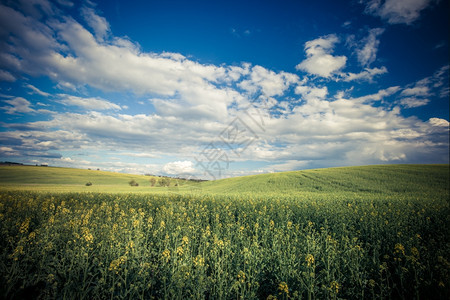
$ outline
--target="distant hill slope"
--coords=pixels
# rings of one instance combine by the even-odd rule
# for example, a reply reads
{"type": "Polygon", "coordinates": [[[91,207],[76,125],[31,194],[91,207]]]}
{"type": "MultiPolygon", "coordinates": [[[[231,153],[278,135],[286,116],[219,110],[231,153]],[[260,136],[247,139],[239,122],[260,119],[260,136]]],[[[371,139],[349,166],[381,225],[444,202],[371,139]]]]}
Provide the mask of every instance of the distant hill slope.
{"type": "Polygon", "coordinates": [[[294,194],[308,192],[366,192],[375,193],[420,192],[424,192],[438,189],[449,192],[449,165],[375,165],[373,166],[345,167],[309,170],[275,173],[238,177],[202,183],[202,189],[207,192],[218,193],[253,193],[276,194],[294,194]]]}
{"type": "Polygon", "coordinates": [[[148,184],[149,176],[126,174],[103,171],[70,168],[54,167],[30,166],[0,166],[0,183],[19,184],[84,184],[89,181],[95,184],[109,184],[107,185],[123,184],[127,185],[129,181],[133,179],[140,183],[144,183],[144,181],[148,184]]]}
{"type": "Polygon", "coordinates": [[[359,193],[363,192],[388,194],[393,193],[415,193],[423,195],[429,192],[449,193],[449,165],[376,165],[372,166],[347,167],[307,170],[275,173],[238,177],[199,183],[191,183],[184,185],[185,181],[177,181],[180,187],[174,187],[176,181],[172,179],[171,188],[155,187],[151,189],[149,180],[150,176],[137,175],[91,170],[52,167],[18,166],[0,166],[0,189],[17,189],[71,192],[86,191],[109,192],[156,192],[167,191],[178,193],[236,194],[293,195],[315,193],[337,194],[342,193],[359,193]],[[139,183],[139,187],[130,187],[128,183],[131,179],[139,183]],[[88,182],[92,182],[93,186],[89,187],[84,186],[88,182]]]}
{"type": "MultiPolygon", "coordinates": [[[[165,188],[151,187],[150,179],[154,177],[156,181],[162,179],[156,176],[150,176],[127,174],[113,172],[94,170],[54,167],[15,165],[16,166],[0,166],[0,189],[17,190],[15,189],[27,190],[73,192],[84,191],[107,192],[143,192],[151,190],[161,190],[165,188]],[[133,180],[140,185],[131,187],[128,183],[133,180]],[[88,182],[92,183],[92,186],[85,186],[88,182]]],[[[177,183],[181,185],[187,182],[183,180],[170,179],[171,187],[177,183]]]]}

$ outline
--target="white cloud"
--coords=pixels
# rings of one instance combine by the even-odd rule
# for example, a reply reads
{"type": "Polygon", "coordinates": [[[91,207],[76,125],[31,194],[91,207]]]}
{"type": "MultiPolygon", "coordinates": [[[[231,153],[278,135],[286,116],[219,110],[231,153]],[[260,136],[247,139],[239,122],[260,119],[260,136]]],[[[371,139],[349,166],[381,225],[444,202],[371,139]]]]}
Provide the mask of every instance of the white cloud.
{"type": "Polygon", "coordinates": [[[16,97],[10,100],[5,100],[3,101],[10,105],[11,106],[6,106],[0,107],[0,109],[1,109],[5,110],[7,114],[28,113],[34,113],[35,111],[32,107],[31,109],[31,104],[29,101],[22,97],[16,97]]]}
{"type": "Polygon", "coordinates": [[[428,87],[426,86],[417,86],[413,88],[408,88],[404,89],[401,93],[401,95],[410,96],[426,96],[430,95],[430,91],[428,87]]]}
{"type": "Polygon", "coordinates": [[[427,105],[430,101],[429,99],[425,98],[410,97],[406,97],[399,100],[399,104],[405,108],[413,108],[427,105]]]}
{"type": "Polygon", "coordinates": [[[16,79],[10,72],[3,70],[0,69],[0,81],[3,81],[14,82],[16,79]]]}
{"type": "Polygon", "coordinates": [[[59,94],[60,99],[59,102],[65,105],[72,106],[78,106],[86,109],[93,110],[111,110],[109,109],[117,110],[121,110],[120,106],[104,99],[91,97],[89,98],[84,98],[71,95],[63,94],[59,94]]]}
{"type": "Polygon", "coordinates": [[[378,16],[386,20],[391,24],[398,24],[402,23],[407,24],[411,24],[419,18],[421,11],[425,9],[436,0],[388,0],[384,1],[378,0],[363,0],[366,4],[366,12],[373,15],[378,16]]]}
{"type": "Polygon", "coordinates": [[[109,34],[110,28],[109,24],[106,20],[105,18],[98,16],[92,8],[84,7],[81,9],[81,13],[87,23],[94,31],[96,37],[99,41],[103,41],[107,36],[109,34]]]}
{"type": "Polygon", "coordinates": [[[6,147],[0,146],[0,156],[8,157],[11,156],[15,156],[19,153],[18,152],[14,150],[14,149],[10,147],[6,147]]]}
{"type": "Polygon", "coordinates": [[[23,85],[27,88],[31,90],[30,94],[37,94],[44,97],[49,97],[50,95],[49,93],[41,91],[41,90],[34,86],[30,84],[25,84],[27,85],[23,85]]]}
{"type": "Polygon", "coordinates": [[[352,72],[344,73],[340,73],[339,75],[342,79],[343,81],[347,82],[361,80],[365,80],[371,82],[375,76],[381,75],[387,73],[387,68],[383,66],[384,67],[378,68],[366,68],[362,71],[359,73],[350,73],[352,72]]]}
{"type": "Polygon", "coordinates": [[[273,96],[282,95],[285,91],[290,85],[299,81],[298,76],[285,72],[276,73],[260,66],[254,66],[249,73],[250,74],[248,79],[241,81],[238,85],[243,89],[251,93],[255,93],[260,90],[264,95],[269,97],[273,96]]]}
{"type": "Polygon", "coordinates": [[[335,56],[331,55],[335,44],[339,42],[338,36],[332,34],[332,35],[325,36],[305,43],[305,50],[307,58],[295,67],[296,69],[305,71],[311,74],[323,77],[331,77],[335,73],[345,67],[347,59],[345,56],[335,56]]]}
{"type": "MultiPolygon", "coordinates": [[[[177,174],[188,173],[201,175],[192,162],[206,144],[221,141],[219,135],[237,115],[257,133],[258,138],[238,157],[229,152],[232,161],[271,161],[272,170],[286,170],[297,168],[388,162],[409,162],[448,161],[448,121],[434,118],[424,122],[414,117],[402,118],[398,107],[387,106],[384,100],[395,95],[399,98],[425,97],[426,92],[437,94],[448,83],[448,68],[444,67],[433,75],[403,89],[397,86],[376,90],[372,94],[359,97],[351,97],[357,88],[333,95],[333,89],[313,83],[309,77],[301,81],[297,75],[285,72],[278,72],[245,63],[239,66],[213,65],[202,64],[177,53],[144,53],[137,44],[125,38],[113,37],[105,19],[97,16],[92,9],[84,14],[94,34],[70,17],[55,18],[44,23],[11,9],[0,10],[0,34],[9,33],[0,42],[0,66],[12,74],[45,75],[54,80],[58,87],[68,89],[128,92],[149,98],[156,110],[152,113],[127,114],[118,112],[121,108],[118,104],[98,97],[63,95],[57,95],[54,100],[92,110],[79,113],[53,113],[44,121],[1,124],[6,130],[0,132],[0,142],[5,148],[3,152],[25,157],[44,158],[51,163],[97,167],[118,171],[177,174]],[[96,163],[91,153],[101,155],[106,152],[113,153],[115,157],[129,156],[140,161],[157,158],[173,162],[163,165],[121,162],[96,163]],[[243,110],[260,91],[262,95],[254,103],[252,118],[243,110]],[[254,124],[261,117],[265,122],[254,124]]],[[[367,66],[359,73],[342,72],[348,59],[344,56],[333,56],[333,50],[340,39],[334,34],[305,43],[306,59],[296,67],[311,74],[344,82],[356,80],[369,80],[388,71],[385,67],[373,68],[368,67],[375,60],[380,32],[371,31],[360,47],[360,63],[367,66]]],[[[30,101],[19,97],[3,97],[6,104],[2,109],[10,113],[37,113],[30,101]]],[[[47,93],[31,85],[26,87],[42,97],[47,93]]]]}
{"type": "Polygon", "coordinates": [[[436,118],[430,118],[429,121],[429,123],[433,126],[443,127],[448,129],[449,127],[449,121],[445,120],[446,119],[436,118]]]}
{"type": "Polygon", "coordinates": [[[380,101],[387,97],[388,97],[398,92],[398,91],[402,89],[398,86],[394,86],[386,89],[382,89],[377,92],[377,93],[356,98],[352,99],[355,101],[361,102],[365,103],[373,101],[380,101]]]}
{"type": "Polygon", "coordinates": [[[166,173],[172,175],[178,175],[191,174],[196,172],[195,168],[193,166],[195,165],[190,161],[174,161],[176,162],[172,162],[165,164],[162,170],[166,173]]]}
{"type": "Polygon", "coordinates": [[[448,83],[448,74],[449,66],[443,66],[438,70],[431,76],[422,79],[412,84],[407,85],[400,94],[401,97],[398,101],[399,104],[405,108],[411,108],[418,107],[426,105],[431,101],[429,97],[434,95],[438,95],[439,97],[444,98],[448,97],[448,92],[449,90],[448,85],[445,85],[446,80],[448,83]]]}
{"type": "Polygon", "coordinates": [[[385,30],[381,28],[375,28],[370,30],[369,29],[369,34],[363,41],[363,46],[356,50],[357,57],[360,64],[364,66],[368,66],[375,61],[378,49],[379,44],[380,42],[378,38],[385,30]]]}
{"type": "Polygon", "coordinates": [[[328,94],[328,90],[326,86],[319,88],[314,87],[306,85],[300,85],[295,88],[295,93],[301,95],[303,99],[307,101],[311,101],[316,99],[323,100],[328,94]]]}

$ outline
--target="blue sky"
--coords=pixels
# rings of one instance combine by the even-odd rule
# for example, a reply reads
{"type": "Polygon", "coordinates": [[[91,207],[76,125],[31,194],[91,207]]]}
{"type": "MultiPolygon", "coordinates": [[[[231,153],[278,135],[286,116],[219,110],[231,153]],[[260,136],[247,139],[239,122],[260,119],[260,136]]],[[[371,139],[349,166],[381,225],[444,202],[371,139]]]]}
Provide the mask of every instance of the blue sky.
{"type": "Polygon", "coordinates": [[[244,175],[322,167],[399,163],[449,163],[449,1],[425,0],[283,1],[136,1],[2,0],[0,10],[0,161],[99,169],[140,174],[146,173],[212,179],[244,175]]]}

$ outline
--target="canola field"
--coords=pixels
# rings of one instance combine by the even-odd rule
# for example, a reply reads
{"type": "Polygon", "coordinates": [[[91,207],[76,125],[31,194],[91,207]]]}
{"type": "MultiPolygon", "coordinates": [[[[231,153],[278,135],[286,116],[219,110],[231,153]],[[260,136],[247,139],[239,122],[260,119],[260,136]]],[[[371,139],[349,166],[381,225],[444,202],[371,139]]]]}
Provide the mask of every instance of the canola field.
{"type": "MultiPolygon", "coordinates": [[[[271,174],[216,182],[219,192],[213,193],[213,182],[206,183],[204,191],[192,193],[174,189],[165,193],[129,194],[93,193],[55,193],[28,191],[0,191],[0,298],[9,299],[421,299],[450,299],[450,244],[449,165],[412,167],[384,167],[387,173],[397,175],[383,181],[382,168],[375,174],[376,168],[346,168],[321,172],[305,171],[289,174],[271,174]],[[276,185],[281,175],[292,179],[281,179],[288,185],[298,183],[287,193],[243,193],[246,183],[276,185]],[[376,182],[370,187],[364,180],[363,174],[371,174],[376,182]],[[347,177],[355,174],[354,182],[350,184],[347,177]],[[384,190],[374,188],[381,185],[384,190]]],[[[284,186],[281,190],[288,191],[290,187],[284,186]]]]}

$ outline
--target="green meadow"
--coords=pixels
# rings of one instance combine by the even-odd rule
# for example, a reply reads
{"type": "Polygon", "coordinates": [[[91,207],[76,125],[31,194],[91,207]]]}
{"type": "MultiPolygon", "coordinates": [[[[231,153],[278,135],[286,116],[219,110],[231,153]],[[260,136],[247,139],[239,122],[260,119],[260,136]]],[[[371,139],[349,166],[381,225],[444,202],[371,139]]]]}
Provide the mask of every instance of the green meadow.
{"type": "MultiPolygon", "coordinates": [[[[80,169],[53,167],[29,166],[19,166],[0,166],[0,190],[19,190],[49,192],[90,192],[125,193],[148,192],[151,187],[151,192],[166,191],[167,187],[160,187],[158,181],[162,178],[155,176],[136,175],[95,170],[80,169]],[[129,182],[134,180],[139,186],[130,186],[129,182]],[[153,177],[156,182],[152,188],[150,181],[153,177]],[[86,183],[91,183],[92,185],[86,187],[86,183]]],[[[169,179],[171,185],[174,189],[176,185],[195,185],[196,183],[183,180],[169,179]]]]}
{"type": "Polygon", "coordinates": [[[174,179],[165,187],[150,184],[151,177],[90,170],[22,166],[0,166],[0,298],[11,299],[340,299],[450,299],[450,232],[449,165],[383,165],[309,170],[248,176],[198,183],[174,179]],[[131,180],[140,186],[129,186],[131,180]]]}

